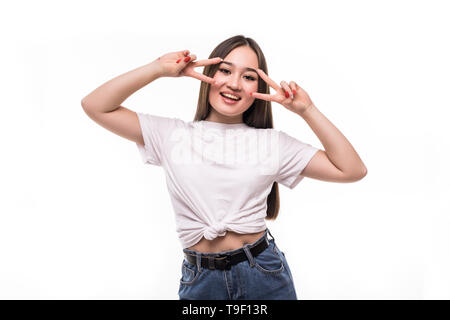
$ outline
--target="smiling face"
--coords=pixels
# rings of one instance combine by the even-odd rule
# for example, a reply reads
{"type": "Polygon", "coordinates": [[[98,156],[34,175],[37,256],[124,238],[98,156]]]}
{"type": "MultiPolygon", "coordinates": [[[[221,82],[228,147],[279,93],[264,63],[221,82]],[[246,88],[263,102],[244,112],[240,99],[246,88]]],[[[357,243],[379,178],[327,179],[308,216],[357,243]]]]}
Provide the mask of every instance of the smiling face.
{"type": "Polygon", "coordinates": [[[212,107],[211,112],[205,120],[226,123],[238,123],[243,122],[242,115],[251,106],[255,99],[249,95],[252,92],[256,92],[258,88],[258,74],[254,71],[248,69],[258,69],[258,59],[256,53],[250,47],[242,46],[234,49],[225,57],[223,62],[219,64],[219,68],[213,77],[217,85],[211,85],[209,93],[209,102],[212,107]],[[226,98],[221,95],[221,93],[230,93],[240,98],[240,101],[227,102],[226,98]]]}

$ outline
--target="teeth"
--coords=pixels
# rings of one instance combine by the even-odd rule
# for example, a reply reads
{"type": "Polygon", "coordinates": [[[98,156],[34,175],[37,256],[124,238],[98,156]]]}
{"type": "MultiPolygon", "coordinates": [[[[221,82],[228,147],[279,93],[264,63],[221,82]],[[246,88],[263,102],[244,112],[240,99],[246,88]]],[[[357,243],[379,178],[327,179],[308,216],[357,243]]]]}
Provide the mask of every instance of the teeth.
{"type": "Polygon", "coordinates": [[[225,93],[222,93],[222,95],[235,100],[239,100],[239,98],[233,95],[225,93]]]}

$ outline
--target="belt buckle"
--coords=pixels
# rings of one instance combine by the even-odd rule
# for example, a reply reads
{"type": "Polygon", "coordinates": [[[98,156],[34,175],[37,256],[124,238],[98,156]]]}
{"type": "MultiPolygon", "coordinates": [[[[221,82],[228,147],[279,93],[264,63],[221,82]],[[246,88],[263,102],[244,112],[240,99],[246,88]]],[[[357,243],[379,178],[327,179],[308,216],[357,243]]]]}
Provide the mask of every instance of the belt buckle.
{"type": "Polygon", "coordinates": [[[217,257],[221,259],[217,260],[221,262],[218,262],[223,265],[225,270],[230,270],[231,268],[231,262],[230,255],[225,255],[217,257]]]}

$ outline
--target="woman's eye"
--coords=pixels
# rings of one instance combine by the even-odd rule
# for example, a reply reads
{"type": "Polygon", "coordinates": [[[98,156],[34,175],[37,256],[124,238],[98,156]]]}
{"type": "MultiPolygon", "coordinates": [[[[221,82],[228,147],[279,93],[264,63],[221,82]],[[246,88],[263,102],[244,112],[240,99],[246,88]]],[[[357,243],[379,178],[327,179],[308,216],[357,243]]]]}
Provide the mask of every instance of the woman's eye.
{"type": "MultiPolygon", "coordinates": [[[[229,70],[221,68],[221,69],[218,70],[222,72],[225,73],[230,72],[229,70]]],[[[252,81],[255,81],[256,79],[254,77],[250,76],[245,76],[252,81]]]]}

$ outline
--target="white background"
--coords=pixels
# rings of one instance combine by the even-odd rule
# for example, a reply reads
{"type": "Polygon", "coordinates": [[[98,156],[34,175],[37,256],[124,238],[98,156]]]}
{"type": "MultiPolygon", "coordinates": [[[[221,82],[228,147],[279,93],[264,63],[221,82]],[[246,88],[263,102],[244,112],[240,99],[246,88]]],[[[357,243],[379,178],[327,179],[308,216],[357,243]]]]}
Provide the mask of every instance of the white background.
{"type": "MultiPolygon", "coordinates": [[[[135,144],[97,125],[82,111],[81,99],[106,81],[151,61],[165,53],[187,49],[204,60],[221,41],[238,34],[255,39],[266,55],[270,77],[277,82],[294,80],[306,90],[318,108],[350,141],[368,168],[368,176],[356,183],[330,183],[306,178],[292,191],[280,184],[281,211],[277,220],[268,224],[279,246],[286,254],[300,299],[450,299],[449,141],[449,88],[450,60],[448,7],[445,1],[234,1],[219,2],[205,1],[89,1],[16,1],[2,4],[0,10],[1,51],[0,68],[1,112],[0,121],[1,156],[0,184],[0,299],[176,299],[181,275],[182,248],[175,231],[175,222],[162,168],[143,164],[135,144]]],[[[161,78],[127,98],[123,105],[133,110],[192,121],[196,109],[200,82],[192,78],[161,78]]],[[[274,125],[302,141],[324,148],[305,121],[279,104],[273,103],[274,125]]]]}

